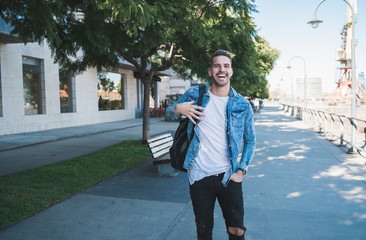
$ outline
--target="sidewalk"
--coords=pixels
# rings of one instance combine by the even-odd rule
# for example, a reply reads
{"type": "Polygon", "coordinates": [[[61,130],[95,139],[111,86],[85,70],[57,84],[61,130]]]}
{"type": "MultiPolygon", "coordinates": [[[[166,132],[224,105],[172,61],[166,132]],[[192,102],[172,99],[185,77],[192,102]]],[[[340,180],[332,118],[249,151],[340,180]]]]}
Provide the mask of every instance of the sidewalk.
{"type": "MultiPolygon", "coordinates": [[[[245,224],[248,229],[246,236],[246,240],[333,240],[338,239],[356,240],[366,239],[366,167],[363,160],[356,156],[347,155],[331,143],[318,136],[299,121],[286,115],[277,107],[265,106],[264,110],[255,114],[257,137],[257,151],[243,185],[245,201],[245,224]]],[[[182,173],[173,178],[159,178],[150,160],[140,165],[70,198],[20,223],[0,232],[0,239],[17,240],[49,240],[109,239],[138,240],[195,240],[195,228],[193,211],[189,198],[187,175],[182,173]]],[[[24,152],[18,156],[28,157],[38,152],[61,148],[65,149],[64,141],[70,144],[67,152],[71,152],[78,148],[95,148],[97,139],[104,139],[100,143],[121,135],[131,138],[140,136],[140,127],[132,127],[128,129],[77,138],[78,142],[83,139],[83,147],[71,147],[72,139],[68,139],[0,152],[0,160],[8,152],[24,152]],[[88,140],[92,147],[87,147],[88,140]]],[[[224,223],[220,209],[215,208],[214,240],[227,239],[224,223]]],[[[168,131],[174,131],[178,123],[157,122],[151,125],[152,135],[168,131]]],[[[0,163],[3,168],[3,159],[0,163]]]]}
{"type": "MultiPolygon", "coordinates": [[[[87,136],[103,133],[119,130],[122,130],[135,127],[142,126],[142,118],[137,118],[139,119],[134,119],[112,122],[98,124],[94,124],[72,127],[62,128],[33,132],[0,136],[0,151],[9,150],[44,143],[66,139],[87,136]]],[[[150,120],[152,125],[157,122],[164,121],[164,118],[151,118],[150,120]]]]}
{"type": "MultiPolygon", "coordinates": [[[[66,160],[95,151],[128,139],[142,139],[142,118],[106,123],[56,129],[20,134],[0,136],[0,177],[28,169],[60,161],[66,160]]],[[[169,132],[173,133],[179,124],[175,122],[165,122],[164,118],[151,118],[151,136],[157,135],[161,133],[169,132]]]]}

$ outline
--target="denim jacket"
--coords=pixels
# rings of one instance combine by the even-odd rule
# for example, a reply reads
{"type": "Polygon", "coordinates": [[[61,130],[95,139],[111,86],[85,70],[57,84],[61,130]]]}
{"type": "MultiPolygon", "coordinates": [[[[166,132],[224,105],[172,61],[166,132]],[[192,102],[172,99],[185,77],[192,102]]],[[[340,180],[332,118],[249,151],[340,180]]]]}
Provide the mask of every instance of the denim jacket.
{"type": "MultiPolygon", "coordinates": [[[[240,168],[247,170],[254,153],[256,144],[256,139],[255,135],[253,111],[248,100],[235,91],[231,86],[230,89],[230,94],[226,109],[226,127],[228,142],[230,163],[230,167],[224,175],[222,182],[226,187],[232,174],[240,168]]],[[[187,130],[189,138],[191,135],[192,131],[196,131],[194,135],[188,150],[183,167],[189,171],[190,170],[199,150],[199,146],[200,136],[196,126],[190,121],[187,130]]],[[[195,86],[187,90],[180,99],[166,109],[168,115],[176,114],[174,110],[175,105],[179,103],[193,101],[197,104],[199,93],[199,87],[195,86]]],[[[205,93],[202,100],[202,107],[206,107],[210,99],[208,91],[209,84],[207,85],[205,93]]]]}

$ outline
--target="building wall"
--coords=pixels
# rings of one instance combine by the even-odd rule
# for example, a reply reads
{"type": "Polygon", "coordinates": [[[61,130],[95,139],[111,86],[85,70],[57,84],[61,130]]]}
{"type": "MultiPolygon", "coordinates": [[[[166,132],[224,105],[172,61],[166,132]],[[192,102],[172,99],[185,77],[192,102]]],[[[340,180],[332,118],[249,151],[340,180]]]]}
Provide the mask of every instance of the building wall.
{"type": "MultiPolygon", "coordinates": [[[[314,98],[321,97],[322,95],[322,81],[321,77],[307,77],[306,81],[307,93],[307,98],[314,98]]],[[[305,82],[303,77],[299,78],[296,78],[296,93],[295,95],[301,99],[305,98],[304,97],[305,91],[305,82]]]]}
{"type": "Polygon", "coordinates": [[[127,78],[124,85],[126,97],[125,109],[121,110],[98,111],[97,78],[97,72],[96,68],[88,69],[80,75],[75,76],[74,83],[74,98],[75,112],[67,113],[60,113],[59,80],[59,68],[58,64],[54,64],[49,48],[41,46],[35,43],[29,43],[25,45],[22,43],[0,45],[1,99],[2,113],[0,113],[0,135],[29,132],[57,128],[99,123],[116,121],[135,118],[136,85],[134,76],[132,70],[119,69],[118,72],[125,74],[127,78]],[[23,56],[42,59],[44,64],[45,96],[45,113],[36,115],[24,115],[23,83],[22,60],[23,56]]]}
{"type": "Polygon", "coordinates": [[[161,77],[161,82],[159,82],[159,97],[160,101],[164,101],[170,93],[170,78],[165,76],[163,77],[161,77]]]}
{"type": "Polygon", "coordinates": [[[170,84],[170,94],[182,94],[191,87],[191,84],[189,80],[175,79],[171,79],[170,84]]]}

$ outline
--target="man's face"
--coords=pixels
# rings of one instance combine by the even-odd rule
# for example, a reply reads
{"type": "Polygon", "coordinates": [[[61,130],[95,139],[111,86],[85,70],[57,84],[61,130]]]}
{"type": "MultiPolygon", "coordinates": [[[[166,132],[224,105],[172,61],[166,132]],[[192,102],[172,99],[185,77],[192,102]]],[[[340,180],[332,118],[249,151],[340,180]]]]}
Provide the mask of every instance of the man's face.
{"type": "Polygon", "coordinates": [[[224,86],[228,84],[233,73],[233,69],[231,67],[231,63],[229,58],[225,56],[215,56],[212,61],[212,65],[208,72],[209,74],[212,78],[212,83],[218,86],[224,86]]]}

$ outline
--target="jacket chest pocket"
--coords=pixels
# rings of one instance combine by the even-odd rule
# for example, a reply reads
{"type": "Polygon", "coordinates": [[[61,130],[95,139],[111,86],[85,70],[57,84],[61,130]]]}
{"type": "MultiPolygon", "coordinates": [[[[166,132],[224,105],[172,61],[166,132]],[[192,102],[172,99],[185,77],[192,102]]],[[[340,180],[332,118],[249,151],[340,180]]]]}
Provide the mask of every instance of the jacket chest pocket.
{"type": "Polygon", "coordinates": [[[244,127],[244,123],[245,113],[244,111],[242,112],[232,112],[231,115],[231,122],[234,127],[238,128],[242,128],[244,127]]]}

